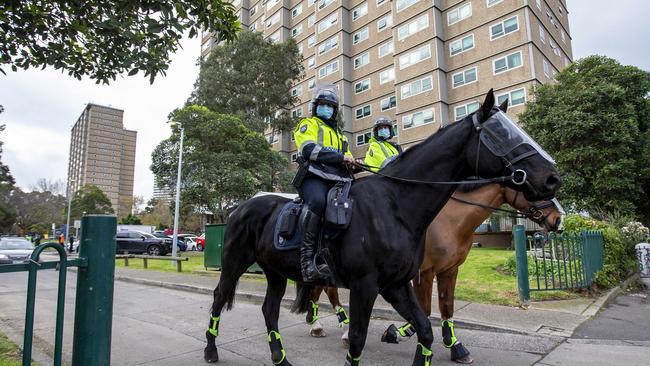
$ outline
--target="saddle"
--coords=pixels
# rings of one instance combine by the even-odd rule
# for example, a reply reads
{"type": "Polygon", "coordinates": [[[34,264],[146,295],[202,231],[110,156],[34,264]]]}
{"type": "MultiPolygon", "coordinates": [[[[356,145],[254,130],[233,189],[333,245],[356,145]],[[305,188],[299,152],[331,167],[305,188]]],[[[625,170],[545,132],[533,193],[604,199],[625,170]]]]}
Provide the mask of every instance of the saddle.
{"type": "MultiPolygon", "coordinates": [[[[351,221],[352,214],[353,200],[349,197],[349,193],[351,182],[339,182],[329,190],[327,197],[327,205],[324,217],[323,231],[319,243],[319,252],[321,249],[323,241],[332,240],[348,227],[351,221]]],[[[301,244],[301,235],[299,219],[304,204],[300,197],[286,203],[283,207],[275,225],[274,236],[274,245],[277,250],[282,251],[294,250],[299,248],[301,244]]]]}

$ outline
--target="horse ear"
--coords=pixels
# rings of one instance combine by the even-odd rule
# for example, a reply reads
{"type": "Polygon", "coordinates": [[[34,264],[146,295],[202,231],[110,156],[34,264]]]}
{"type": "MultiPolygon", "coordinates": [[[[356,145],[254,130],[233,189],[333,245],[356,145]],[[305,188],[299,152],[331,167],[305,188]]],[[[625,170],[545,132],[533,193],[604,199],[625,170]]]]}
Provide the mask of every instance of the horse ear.
{"type": "Polygon", "coordinates": [[[492,109],[495,104],[495,101],[493,89],[490,89],[486,96],[486,97],[481,107],[481,122],[483,122],[489,118],[492,109]]]}
{"type": "Polygon", "coordinates": [[[505,113],[507,112],[508,104],[508,98],[506,98],[506,99],[499,107],[500,110],[505,113]]]}

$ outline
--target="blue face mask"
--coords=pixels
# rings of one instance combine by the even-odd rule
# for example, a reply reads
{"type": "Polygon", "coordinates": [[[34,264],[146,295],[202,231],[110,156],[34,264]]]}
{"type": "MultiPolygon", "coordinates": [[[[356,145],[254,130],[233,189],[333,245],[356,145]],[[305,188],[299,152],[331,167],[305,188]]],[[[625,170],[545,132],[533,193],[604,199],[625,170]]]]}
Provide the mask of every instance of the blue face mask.
{"type": "Polygon", "coordinates": [[[385,139],[389,139],[391,135],[390,130],[389,128],[381,128],[377,133],[377,135],[381,138],[385,139]]]}
{"type": "Polygon", "coordinates": [[[316,115],[326,120],[328,120],[332,118],[334,112],[334,108],[330,105],[320,104],[321,105],[317,105],[316,111],[316,115]]]}

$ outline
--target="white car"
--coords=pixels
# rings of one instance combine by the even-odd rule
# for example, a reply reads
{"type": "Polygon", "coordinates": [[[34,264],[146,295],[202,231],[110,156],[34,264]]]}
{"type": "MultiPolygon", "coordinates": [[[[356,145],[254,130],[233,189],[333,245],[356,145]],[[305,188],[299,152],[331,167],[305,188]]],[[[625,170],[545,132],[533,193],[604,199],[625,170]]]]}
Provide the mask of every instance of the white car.
{"type": "Polygon", "coordinates": [[[185,240],[186,245],[187,243],[187,251],[195,251],[197,250],[197,246],[196,237],[187,237],[185,240]]]}

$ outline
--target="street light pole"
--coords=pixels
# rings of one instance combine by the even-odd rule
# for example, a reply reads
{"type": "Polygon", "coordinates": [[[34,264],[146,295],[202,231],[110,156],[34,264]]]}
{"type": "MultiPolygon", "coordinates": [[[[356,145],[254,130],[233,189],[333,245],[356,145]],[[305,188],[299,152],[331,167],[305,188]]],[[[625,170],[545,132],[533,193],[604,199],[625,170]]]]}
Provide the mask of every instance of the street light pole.
{"type": "MultiPolygon", "coordinates": [[[[178,166],[176,187],[175,208],[172,249],[172,256],[176,258],[177,250],[178,231],[179,211],[180,190],[181,180],[182,156],[183,149],[184,129],[181,124],[180,146],[179,149],[179,153],[178,166]]],[[[170,262],[175,265],[174,261],[170,262]]]]}
{"type": "Polygon", "coordinates": [[[65,236],[64,247],[69,240],[70,230],[70,225],[71,205],[71,200],[70,185],[68,181],[67,193],[68,199],[67,215],[66,224],[66,232],[65,236]]]}

